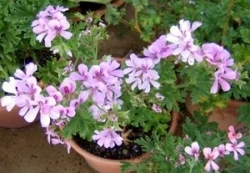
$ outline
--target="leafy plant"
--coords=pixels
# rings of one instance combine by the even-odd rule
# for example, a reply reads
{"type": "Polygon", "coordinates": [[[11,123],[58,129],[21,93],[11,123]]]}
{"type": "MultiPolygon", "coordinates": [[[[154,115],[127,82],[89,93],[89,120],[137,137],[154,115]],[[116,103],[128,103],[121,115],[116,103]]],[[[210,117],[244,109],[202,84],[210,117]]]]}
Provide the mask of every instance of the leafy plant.
{"type": "Polygon", "coordinates": [[[242,133],[233,131],[233,127],[230,127],[229,133],[218,131],[215,125],[207,122],[207,117],[196,112],[194,123],[188,117],[182,127],[183,131],[182,136],[173,136],[169,134],[163,139],[156,134],[153,135],[153,139],[147,137],[136,140],[138,144],[140,144],[145,152],[151,155],[139,164],[124,162],[122,166],[123,172],[132,171],[139,173],[145,172],[156,173],[162,172],[185,173],[202,173],[206,171],[213,172],[211,171],[220,172],[232,172],[238,171],[243,172],[247,172],[250,167],[249,163],[249,141],[246,133],[242,139],[241,137],[242,133]],[[237,133],[239,137],[237,142],[242,144],[242,152],[238,149],[235,153],[230,150],[231,143],[235,143],[235,139],[231,136],[237,133]],[[188,151],[192,148],[193,154],[188,151]],[[239,157],[234,157],[236,153],[239,157]],[[211,151],[213,154],[210,153],[210,149],[211,151]]]}

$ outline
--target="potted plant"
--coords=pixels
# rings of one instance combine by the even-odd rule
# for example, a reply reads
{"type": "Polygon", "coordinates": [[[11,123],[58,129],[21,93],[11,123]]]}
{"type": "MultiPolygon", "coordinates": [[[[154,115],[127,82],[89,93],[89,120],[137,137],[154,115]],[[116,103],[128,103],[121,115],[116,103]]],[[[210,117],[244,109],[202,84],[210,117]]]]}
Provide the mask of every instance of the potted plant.
{"type": "MultiPolygon", "coordinates": [[[[37,35],[37,39],[42,42],[53,51],[61,56],[69,55],[74,57],[73,67],[67,67],[65,72],[61,71],[58,76],[59,84],[49,85],[42,90],[37,84],[37,80],[34,76],[25,74],[22,79],[15,74],[18,79],[11,78],[2,85],[12,86],[12,95],[7,97],[21,109],[19,113],[29,122],[33,121],[39,113],[41,125],[45,128],[49,143],[66,145],[69,153],[71,146],[81,154],[85,153],[76,148],[76,143],[89,152],[105,158],[125,159],[143,155],[140,145],[134,144],[135,139],[146,136],[153,140],[152,135],[156,134],[163,138],[168,135],[168,130],[174,131],[181,108],[187,94],[191,91],[196,94],[190,96],[199,97],[197,91],[202,90],[204,95],[217,92],[220,86],[225,92],[230,89],[230,83],[239,80],[240,72],[235,70],[233,66],[233,59],[226,53],[224,59],[215,60],[210,50],[218,47],[225,51],[227,51],[214,43],[207,43],[200,46],[195,42],[193,34],[196,29],[201,26],[200,22],[191,23],[186,20],[181,20],[179,26],[172,26],[170,32],[161,36],[143,51],[142,55],[131,54],[129,59],[120,64],[110,56],[105,56],[98,60],[98,41],[106,37],[104,25],[88,17],[86,22],[80,22],[71,26],[64,15],[65,8],[49,6],[39,14],[32,24],[33,32],[37,35]],[[225,79],[225,83],[218,82],[221,78],[225,79]],[[176,124],[169,128],[171,122],[176,124]],[[66,38],[65,42],[62,37],[66,38]]],[[[116,162],[115,172],[119,171],[120,159],[116,162]]],[[[3,105],[9,106],[10,102],[1,100],[3,105]]],[[[35,67],[35,64],[27,64],[26,68],[35,67]]],[[[103,167],[96,169],[100,172],[105,172],[103,167]]]]}
{"type": "Polygon", "coordinates": [[[126,163],[122,166],[123,172],[135,172],[139,173],[148,172],[154,173],[163,172],[171,172],[176,173],[181,172],[185,173],[222,172],[228,173],[235,172],[248,172],[250,166],[249,163],[249,141],[247,131],[236,131],[233,126],[229,126],[228,131],[219,131],[215,124],[208,122],[208,117],[201,115],[203,114],[196,113],[194,122],[187,118],[182,127],[183,131],[181,136],[175,136],[169,135],[164,139],[159,140],[159,135],[155,134],[153,140],[146,138],[139,138],[136,142],[142,146],[145,152],[150,152],[152,156],[143,160],[140,164],[126,163]]]}
{"type": "MultiPolygon", "coordinates": [[[[0,2],[1,11],[0,14],[1,21],[0,28],[1,41],[0,42],[0,59],[1,63],[0,68],[0,84],[2,85],[4,81],[9,78],[9,76],[13,74],[16,68],[24,69],[25,64],[29,63],[30,61],[35,62],[46,71],[52,72],[50,76],[57,75],[51,68],[47,68],[46,63],[50,60],[57,58],[42,46],[35,41],[35,37],[30,28],[31,23],[34,19],[34,17],[41,8],[43,8],[49,4],[53,4],[57,3],[59,5],[65,4],[64,1],[58,1],[50,0],[45,2],[37,1],[22,1],[24,0],[8,1],[5,0],[0,2]]],[[[0,105],[0,127],[14,128],[18,128],[23,127],[29,125],[23,118],[18,115],[19,108],[15,106],[11,112],[5,111],[7,110],[0,105]]],[[[43,77],[48,79],[49,77],[44,77],[44,73],[40,73],[40,70],[37,74],[41,82],[43,77]]],[[[0,98],[6,95],[6,91],[0,90],[0,98]]],[[[65,66],[65,62],[58,63],[65,66]]],[[[42,83],[46,83],[45,79],[42,83]]],[[[51,62],[51,64],[55,62],[51,62]]]]}
{"type": "MultiPolygon", "coordinates": [[[[140,33],[141,38],[145,41],[150,42],[163,33],[169,30],[172,25],[182,18],[189,20],[193,20],[200,21],[203,25],[203,27],[196,31],[196,38],[201,42],[213,42],[226,48],[231,53],[235,63],[235,69],[241,70],[241,80],[240,80],[232,85],[232,89],[228,92],[219,92],[216,94],[211,94],[198,91],[201,95],[194,97],[187,97],[186,102],[187,108],[191,114],[195,110],[200,110],[204,113],[210,115],[210,121],[227,122],[223,124],[219,123],[219,128],[226,130],[229,124],[237,125],[236,129],[245,125],[241,124],[237,124],[237,120],[239,107],[249,102],[250,85],[249,84],[249,67],[250,65],[248,55],[249,57],[249,28],[250,24],[247,16],[249,16],[249,1],[238,1],[230,0],[214,2],[215,1],[188,1],[184,0],[172,1],[147,1],[140,2],[133,0],[127,0],[126,2],[130,4],[135,8],[134,15],[135,17],[130,21],[121,20],[122,23],[130,26],[140,33]]],[[[190,94],[194,94],[192,91],[190,94]]]]}

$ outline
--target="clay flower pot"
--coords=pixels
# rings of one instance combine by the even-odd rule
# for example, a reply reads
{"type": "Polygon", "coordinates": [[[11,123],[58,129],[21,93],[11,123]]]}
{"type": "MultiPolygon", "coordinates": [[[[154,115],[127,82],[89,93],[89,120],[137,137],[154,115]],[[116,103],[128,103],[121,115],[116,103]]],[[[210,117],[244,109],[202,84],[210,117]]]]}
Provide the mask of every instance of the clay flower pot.
{"type": "MultiPolygon", "coordinates": [[[[102,158],[98,156],[92,154],[83,149],[77,144],[72,140],[70,140],[70,143],[73,149],[78,153],[84,157],[86,161],[89,165],[91,167],[95,170],[100,173],[121,173],[121,171],[120,167],[122,163],[120,162],[126,162],[139,163],[145,158],[149,157],[149,154],[147,153],[143,154],[143,155],[132,159],[124,160],[115,160],[102,158]]],[[[178,126],[178,122],[181,114],[174,112],[172,114],[172,119],[170,129],[169,128],[170,133],[174,134],[178,126]]]]}
{"type": "MultiPolygon", "coordinates": [[[[229,100],[227,107],[223,108],[215,108],[211,113],[208,120],[210,122],[216,122],[218,123],[218,127],[220,130],[224,130],[227,131],[229,126],[231,125],[235,126],[236,129],[239,129],[244,127],[244,124],[240,123],[240,125],[237,121],[237,119],[239,115],[238,111],[239,107],[246,103],[245,102],[236,100],[229,100]]],[[[190,114],[193,114],[193,112],[199,109],[199,105],[193,105],[191,102],[191,98],[189,97],[187,97],[186,102],[186,107],[190,114]]]]}
{"type": "Polygon", "coordinates": [[[9,128],[20,128],[25,127],[31,124],[27,122],[26,122],[23,117],[22,117],[18,114],[20,109],[21,108],[15,107],[11,110],[13,111],[8,112],[5,108],[5,107],[0,106],[0,127],[9,128]]]}

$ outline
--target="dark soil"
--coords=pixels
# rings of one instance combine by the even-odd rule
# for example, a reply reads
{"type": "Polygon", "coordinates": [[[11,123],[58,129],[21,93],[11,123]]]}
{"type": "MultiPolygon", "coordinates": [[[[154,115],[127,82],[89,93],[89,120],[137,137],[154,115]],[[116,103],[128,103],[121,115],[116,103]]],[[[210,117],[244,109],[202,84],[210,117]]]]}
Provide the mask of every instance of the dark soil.
{"type": "Polygon", "coordinates": [[[147,135],[149,135],[149,133],[147,133],[143,132],[142,128],[132,128],[132,131],[128,137],[128,138],[131,142],[128,143],[128,145],[125,145],[123,141],[123,144],[120,146],[115,146],[114,148],[110,148],[106,149],[105,147],[100,147],[97,143],[92,141],[90,142],[81,138],[80,137],[79,135],[75,136],[74,136],[73,140],[81,147],[91,153],[97,156],[110,159],[127,159],[134,158],[138,156],[141,156],[143,153],[141,146],[133,142],[133,141],[142,137],[144,137],[147,135]]]}

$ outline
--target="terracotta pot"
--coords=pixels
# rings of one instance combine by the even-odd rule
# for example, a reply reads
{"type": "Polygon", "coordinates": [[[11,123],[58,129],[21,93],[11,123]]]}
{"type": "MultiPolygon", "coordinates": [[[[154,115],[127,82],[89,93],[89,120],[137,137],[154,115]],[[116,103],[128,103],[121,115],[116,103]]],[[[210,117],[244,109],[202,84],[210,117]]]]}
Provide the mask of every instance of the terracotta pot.
{"type": "MultiPolygon", "coordinates": [[[[239,115],[238,111],[239,107],[246,103],[242,101],[233,100],[229,100],[227,107],[223,108],[215,108],[211,113],[208,120],[210,122],[216,122],[218,123],[218,127],[219,129],[227,131],[229,126],[232,125],[237,129],[243,128],[245,126],[243,123],[239,123],[238,124],[237,119],[239,115]]],[[[189,97],[187,97],[186,102],[186,107],[190,114],[193,114],[193,112],[199,109],[199,105],[193,105],[191,102],[191,98],[189,97]]]]}
{"type": "Polygon", "coordinates": [[[5,107],[0,106],[0,127],[9,128],[20,128],[25,127],[31,124],[31,123],[26,122],[23,117],[22,117],[18,114],[20,109],[21,108],[15,107],[13,108],[11,112],[8,112],[5,108],[5,107]]]}
{"type": "MultiPolygon", "coordinates": [[[[120,162],[126,162],[139,163],[145,158],[149,157],[149,154],[143,154],[142,156],[127,160],[114,160],[102,158],[92,154],[83,149],[77,144],[72,140],[70,140],[70,143],[73,149],[78,153],[84,157],[86,161],[89,165],[91,167],[95,170],[100,173],[121,173],[121,171],[120,167],[122,163],[120,162]]],[[[174,133],[175,132],[178,125],[180,114],[175,112],[171,115],[173,115],[171,124],[170,129],[170,133],[174,133]]]]}

